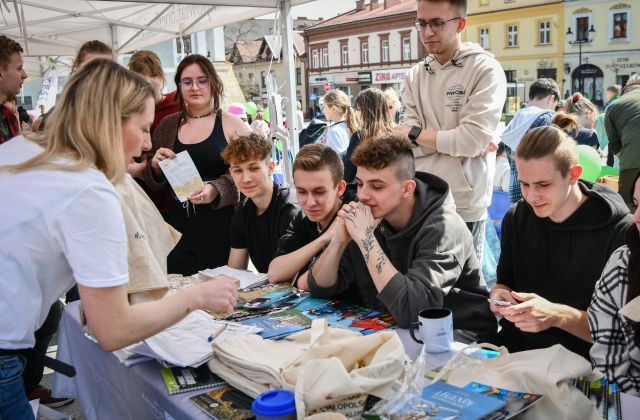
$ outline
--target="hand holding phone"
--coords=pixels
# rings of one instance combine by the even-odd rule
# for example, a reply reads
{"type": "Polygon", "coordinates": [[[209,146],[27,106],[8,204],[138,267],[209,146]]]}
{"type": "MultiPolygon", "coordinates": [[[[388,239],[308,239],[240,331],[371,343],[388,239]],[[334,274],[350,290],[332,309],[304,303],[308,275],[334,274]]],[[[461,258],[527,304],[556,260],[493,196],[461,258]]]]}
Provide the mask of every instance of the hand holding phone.
{"type": "Polygon", "coordinates": [[[492,304],[500,306],[505,306],[505,307],[514,305],[514,303],[507,301],[494,299],[488,298],[487,301],[492,304]]]}

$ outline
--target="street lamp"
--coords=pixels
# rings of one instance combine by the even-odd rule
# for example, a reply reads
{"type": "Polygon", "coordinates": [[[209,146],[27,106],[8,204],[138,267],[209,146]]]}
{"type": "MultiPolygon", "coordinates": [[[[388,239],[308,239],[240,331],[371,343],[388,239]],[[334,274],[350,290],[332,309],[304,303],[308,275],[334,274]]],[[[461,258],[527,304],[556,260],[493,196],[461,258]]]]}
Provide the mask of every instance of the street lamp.
{"type": "MultiPolygon", "coordinates": [[[[574,39],[573,41],[569,40],[569,44],[574,45],[579,44],[579,62],[578,66],[579,72],[582,64],[582,44],[588,44],[592,42],[591,35],[597,32],[592,24],[587,34],[586,32],[581,39],[574,39]]],[[[579,88],[581,93],[584,93],[583,79],[581,73],[580,75],[580,71],[578,74],[579,80],[579,88]]],[[[567,37],[574,35],[572,31],[571,27],[569,27],[566,33],[567,37]]],[[[576,38],[578,36],[576,33],[576,38]]]]}

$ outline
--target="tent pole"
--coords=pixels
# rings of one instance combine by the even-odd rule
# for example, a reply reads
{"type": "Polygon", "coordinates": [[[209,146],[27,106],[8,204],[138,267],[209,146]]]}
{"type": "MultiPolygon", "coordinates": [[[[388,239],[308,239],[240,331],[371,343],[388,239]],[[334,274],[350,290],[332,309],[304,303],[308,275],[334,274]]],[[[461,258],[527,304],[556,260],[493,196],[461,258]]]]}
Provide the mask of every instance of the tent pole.
{"type": "Polygon", "coordinates": [[[289,98],[287,105],[287,121],[289,136],[289,142],[283,142],[284,179],[287,185],[293,185],[292,170],[292,163],[289,158],[289,150],[294,157],[298,151],[298,132],[304,127],[298,127],[297,115],[296,114],[297,109],[296,104],[295,53],[293,45],[293,23],[291,13],[291,0],[281,0],[279,5],[282,32],[282,54],[284,61],[284,66],[287,83],[286,86],[285,96],[289,98]]]}

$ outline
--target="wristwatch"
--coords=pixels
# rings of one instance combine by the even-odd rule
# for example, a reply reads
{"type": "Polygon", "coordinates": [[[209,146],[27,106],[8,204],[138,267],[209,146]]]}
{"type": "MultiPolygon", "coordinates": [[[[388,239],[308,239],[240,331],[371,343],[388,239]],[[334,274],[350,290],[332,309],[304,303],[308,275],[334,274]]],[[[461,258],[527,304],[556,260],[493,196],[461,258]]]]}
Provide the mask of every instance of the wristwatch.
{"type": "Polygon", "coordinates": [[[413,126],[409,132],[408,137],[414,146],[418,146],[417,139],[420,134],[422,130],[422,128],[417,126],[413,126]]]}

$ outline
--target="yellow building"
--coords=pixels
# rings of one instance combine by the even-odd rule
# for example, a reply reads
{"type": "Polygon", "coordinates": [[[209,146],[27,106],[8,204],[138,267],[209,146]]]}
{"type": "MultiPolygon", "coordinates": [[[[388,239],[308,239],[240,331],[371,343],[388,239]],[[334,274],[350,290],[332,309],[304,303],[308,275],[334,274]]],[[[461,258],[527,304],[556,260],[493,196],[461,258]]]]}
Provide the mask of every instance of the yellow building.
{"type": "Polygon", "coordinates": [[[556,80],[561,90],[565,91],[565,85],[568,81],[563,71],[564,67],[565,38],[564,29],[564,2],[556,0],[468,0],[468,23],[464,36],[466,41],[476,42],[495,55],[505,70],[508,83],[507,101],[505,113],[512,116],[519,108],[521,103],[528,100],[529,85],[539,77],[548,77],[556,80]]]}
{"type": "Polygon", "coordinates": [[[605,95],[606,87],[615,84],[623,85],[631,74],[640,71],[640,1],[636,0],[570,0],[565,1],[564,26],[565,32],[571,29],[571,33],[566,35],[565,50],[565,76],[567,80],[567,87],[573,92],[582,92],[595,103],[600,106],[604,105],[607,99],[605,95]]]}

